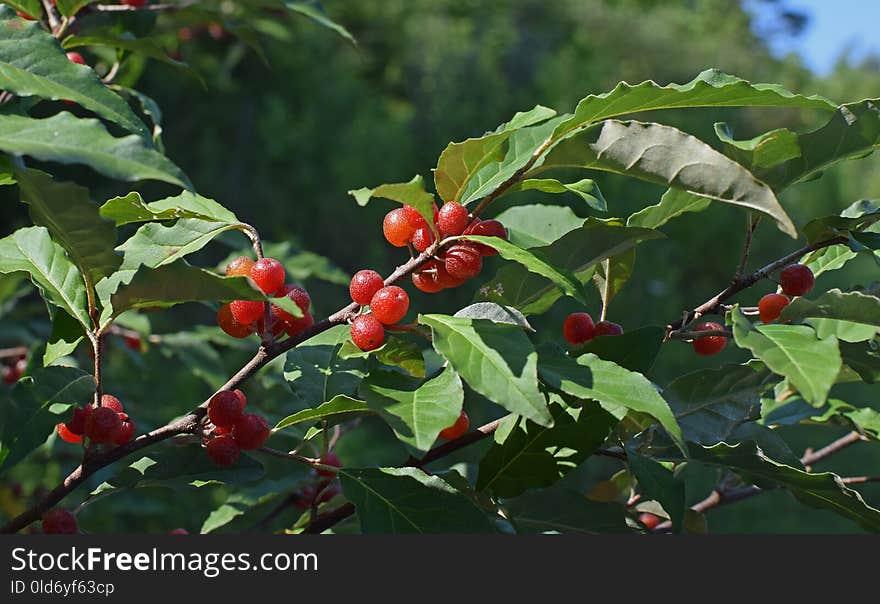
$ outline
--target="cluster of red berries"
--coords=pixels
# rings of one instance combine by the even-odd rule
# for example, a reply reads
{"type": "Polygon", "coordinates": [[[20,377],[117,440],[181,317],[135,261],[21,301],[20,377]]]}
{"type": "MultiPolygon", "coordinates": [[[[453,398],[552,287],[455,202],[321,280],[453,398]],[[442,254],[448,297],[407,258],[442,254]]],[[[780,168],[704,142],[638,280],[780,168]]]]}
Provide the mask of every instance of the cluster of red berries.
{"type": "Polygon", "coordinates": [[[11,359],[9,364],[4,364],[2,367],[2,381],[6,384],[13,384],[21,378],[27,367],[26,355],[21,355],[11,359]]]}
{"type": "Polygon", "coordinates": [[[94,443],[99,444],[110,444],[120,446],[128,443],[134,436],[136,429],[135,422],[124,412],[122,404],[117,397],[105,393],[101,399],[101,407],[95,407],[90,404],[83,407],[78,407],[73,410],[73,416],[71,420],[65,423],[57,423],[56,429],[61,439],[69,443],[80,443],[84,436],[94,443]]]}
{"type": "Polygon", "coordinates": [[[563,326],[563,334],[565,339],[572,345],[582,345],[596,337],[603,336],[612,336],[621,335],[625,332],[622,327],[616,323],[604,320],[594,324],[592,317],[586,312],[571,313],[565,320],[563,326]]]}
{"type": "Polygon", "coordinates": [[[71,512],[65,509],[56,508],[46,512],[42,517],[42,529],[44,534],[76,534],[78,531],[78,526],[76,518],[71,512]]]}
{"type": "MultiPolygon", "coordinates": [[[[274,304],[270,305],[270,329],[273,336],[277,337],[284,333],[291,337],[298,335],[313,325],[313,320],[310,310],[311,299],[306,290],[298,286],[284,283],[286,276],[284,267],[278,260],[271,258],[263,258],[255,262],[246,256],[241,256],[230,262],[226,268],[227,276],[247,276],[266,294],[276,298],[289,297],[302,311],[303,316],[298,318],[274,304]]],[[[266,332],[264,301],[236,300],[222,306],[217,315],[217,323],[223,331],[236,338],[243,338],[255,333],[261,336],[266,332]]]]}
{"type": "MultiPolygon", "coordinates": [[[[307,485],[300,489],[294,505],[300,509],[307,509],[329,501],[341,492],[340,488],[334,480],[338,472],[334,470],[320,468],[315,470],[319,479],[317,483],[307,485]]],[[[325,454],[318,460],[321,465],[336,468],[342,467],[341,461],[336,454],[331,451],[325,454]]]]}
{"type": "Polygon", "coordinates": [[[349,289],[352,300],[362,306],[370,305],[370,312],[355,317],[350,326],[350,335],[353,341],[361,350],[368,351],[378,349],[385,341],[385,326],[397,324],[406,314],[409,308],[409,296],[403,289],[397,286],[385,286],[382,278],[377,272],[370,270],[361,270],[352,277],[349,289]]]}
{"type": "Polygon", "coordinates": [[[207,412],[208,419],[213,426],[210,430],[210,437],[205,444],[208,456],[219,466],[232,466],[239,458],[241,450],[251,450],[260,448],[270,436],[271,429],[266,419],[262,415],[243,413],[248,401],[243,392],[237,389],[232,391],[226,390],[216,393],[209,401],[207,412]]]}

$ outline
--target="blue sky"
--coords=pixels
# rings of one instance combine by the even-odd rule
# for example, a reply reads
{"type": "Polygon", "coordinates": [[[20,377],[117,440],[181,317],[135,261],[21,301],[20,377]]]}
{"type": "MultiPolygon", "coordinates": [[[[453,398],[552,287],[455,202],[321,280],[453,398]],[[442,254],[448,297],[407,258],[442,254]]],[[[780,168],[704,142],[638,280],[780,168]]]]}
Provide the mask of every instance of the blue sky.
{"type": "MultiPolygon", "coordinates": [[[[880,0],[785,0],[786,6],[809,15],[810,21],[802,35],[793,39],[778,40],[772,46],[779,52],[793,51],[801,55],[808,67],[821,74],[825,74],[830,71],[839,55],[846,49],[850,49],[856,58],[872,52],[880,55],[880,0]]],[[[756,1],[755,6],[761,6],[756,1]]]]}

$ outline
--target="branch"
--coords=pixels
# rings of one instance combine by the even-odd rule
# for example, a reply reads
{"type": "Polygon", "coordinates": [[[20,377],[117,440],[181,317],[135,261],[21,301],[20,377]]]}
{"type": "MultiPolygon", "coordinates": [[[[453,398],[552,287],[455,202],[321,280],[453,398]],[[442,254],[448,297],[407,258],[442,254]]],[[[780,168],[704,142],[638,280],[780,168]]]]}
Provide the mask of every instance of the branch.
{"type": "Polygon", "coordinates": [[[734,276],[734,282],[738,281],[742,278],[748,261],[754,233],[760,221],[761,215],[757,215],[753,219],[751,211],[746,214],[747,225],[746,236],[741,257],[734,276]]]}

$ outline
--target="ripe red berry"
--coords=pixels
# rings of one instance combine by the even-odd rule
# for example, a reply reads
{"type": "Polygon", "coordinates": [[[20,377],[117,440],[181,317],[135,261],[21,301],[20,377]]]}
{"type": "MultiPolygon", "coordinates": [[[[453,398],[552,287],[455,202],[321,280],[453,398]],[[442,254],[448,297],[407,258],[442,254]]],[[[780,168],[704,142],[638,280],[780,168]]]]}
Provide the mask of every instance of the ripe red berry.
{"type": "Polygon", "coordinates": [[[111,409],[119,413],[123,412],[124,408],[122,404],[117,397],[109,394],[103,394],[101,400],[101,406],[111,409]]]}
{"type": "Polygon", "coordinates": [[[176,535],[187,535],[189,534],[187,530],[183,528],[177,528],[168,531],[167,534],[176,535]]]}
{"type": "Polygon", "coordinates": [[[47,511],[42,518],[42,529],[45,534],[75,534],[79,531],[75,516],[70,511],[63,509],[57,508],[47,511]]]}
{"type": "Polygon", "coordinates": [[[263,302],[250,300],[234,300],[229,305],[232,316],[236,322],[242,325],[249,325],[263,318],[265,308],[263,302]]]}
{"type": "Polygon", "coordinates": [[[385,217],[383,221],[383,232],[386,239],[390,244],[396,247],[404,247],[410,242],[417,227],[410,221],[405,208],[398,208],[389,212],[385,217]]]}
{"type": "Polygon", "coordinates": [[[440,438],[447,440],[454,440],[459,438],[467,432],[470,424],[469,418],[466,412],[462,410],[458,418],[453,425],[446,428],[439,433],[440,438]]]}
{"type": "Polygon", "coordinates": [[[464,280],[474,277],[480,273],[482,269],[482,255],[478,248],[472,244],[468,243],[466,244],[456,244],[452,246],[446,251],[445,258],[445,270],[452,278],[464,280]]]}
{"type": "Polygon", "coordinates": [[[84,58],[80,53],[76,52],[69,52],[65,54],[70,61],[80,65],[86,65],[86,62],[84,58]]]}
{"type": "Polygon", "coordinates": [[[276,292],[275,297],[282,297],[286,296],[296,304],[304,314],[309,311],[311,302],[310,296],[306,290],[296,285],[285,285],[276,292]]]}
{"type": "Polygon", "coordinates": [[[759,315],[762,322],[766,324],[776,321],[779,317],[783,309],[790,303],[790,299],[784,294],[772,293],[766,295],[761,298],[758,304],[759,315]]]}
{"type": "Polygon", "coordinates": [[[305,311],[303,317],[299,318],[294,318],[287,323],[286,330],[287,335],[291,337],[295,337],[299,335],[307,329],[313,326],[314,322],[311,312],[305,311]]]}
{"type": "Polygon", "coordinates": [[[445,237],[461,235],[468,226],[469,218],[467,208],[456,202],[452,201],[444,204],[439,211],[437,225],[440,232],[445,237]]]}
{"type": "Polygon", "coordinates": [[[231,304],[224,304],[218,312],[217,317],[218,326],[226,333],[231,336],[237,338],[243,338],[253,334],[253,328],[251,324],[243,324],[237,321],[233,315],[231,309],[231,304]]]}
{"type": "MultiPolygon", "coordinates": [[[[702,355],[713,355],[718,353],[725,348],[727,341],[727,337],[718,335],[720,336],[710,336],[694,338],[692,344],[696,353],[702,355]]],[[[705,331],[723,330],[723,326],[715,322],[705,322],[699,324],[692,329],[696,332],[705,331]]]]}
{"type": "MultiPolygon", "coordinates": [[[[333,452],[329,452],[318,461],[323,465],[332,466],[338,468],[342,467],[341,461],[339,459],[333,452]]],[[[336,475],[336,471],[325,470],[323,469],[318,469],[316,474],[326,477],[332,477],[336,475]]]]}
{"type": "Polygon", "coordinates": [[[623,328],[618,324],[610,321],[601,321],[595,325],[594,332],[594,337],[603,336],[611,336],[622,335],[624,332],[623,328]]]}
{"type": "Polygon", "coordinates": [[[645,513],[641,513],[638,517],[639,522],[643,524],[648,530],[652,530],[660,524],[661,520],[658,516],[647,512],[645,513]]]}
{"type": "Polygon", "coordinates": [[[414,285],[417,289],[426,293],[435,293],[444,289],[438,280],[437,268],[436,267],[437,263],[432,261],[423,266],[423,271],[413,273],[411,277],[414,285]]]}
{"type": "Polygon", "coordinates": [[[802,296],[808,294],[813,288],[815,280],[813,273],[809,267],[801,264],[792,264],[784,269],[780,274],[780,284],[784,293],[790,296],[802,296]]]}
{"type": "Polygon", "coordinates": [[[85,430],[85,434],[91,441],[101,444],[108,444],[113,443],[118,436],[123,424],[118,412],[108,407],[101,407],[93,409],[86,421],[85,430]]]}
{"type": "Polygon", "coordinates": [[[260,415],[254,414],[242,414],[236,423],[234,427],[232,435],[239,447],[244,450],[256,449],[262,446],[269,437],[271,433],[271,429],[266,419],[260,415]]]}
{"type": "Polygon", "coordinates": [[[255,263],[252,259],[246,256],[239,256],[228,263],[225,270],[227,276],[250,276],[251,271],[255,263]]]}
{"type": "Polygon", "coordinates": [[[445,261],[437,261],[436,264],[437,271],[436,282],[444,289],[459,287],[467,280],[451,276],[446,268],[445,261]]]}
{"type": "Polygon", "coordinates": [[[225,390],[217,393],[210,399],[207,410],[208,417],[213,424],[220,427],[229,427],[234,426],[241,416],[243,407],[241,403],[241,399],[233,391],[225,390]]]}
{"type": "Polygon", "coordinates": [[[352,322],[350,328],[350,335],[352,340],[357,347],[364,351],[370,351],[379,348],[384,342],[385,335],[383,325],[371,314],[357,316],[352,322]]]}
{"type": "MultiPolygon", "coordinates": [[[[494,220],[476,221],[467,228],[464,233],[465,235],[490,236],[498,237],[505,240],[508,240],[508,234],[506,229],[500,221],[494,220]]],[[[497,255],[498,251],[490,246],[482,244],[474,244],[483,256],[490,256],[497,255]]]]}
{"type": "Polygon", "coordinates": [[[595,335],[595,327],[591,317],[588,313],[582,312],[570,314],[565,320],[563,326],[563,334],[565,339],[572,345],[578,345],[583,344],[592,339],[595,335]]]}
{"type": "Polygon", "coordinates": [[[368,305],[376,292],[384,286],[384,282],[380,274],[373,270],[365,269],[359,271],[352,277],[349,288],[351,299],[356,303],[362,306],[368,305]]]}
{"type": "Polygon", "coordinates": [[[371,300],[370,305],[371,314],[381,323],[387,325],[391,325],[399,322],[407,313],[409,306],[409,298],[407,293],[401,288],[397,286],[388,286],[382,288],[375,293],[371,300]]]}
{"type": "Polygon", "coordinates": [[[125,345],[130,349],[136,351],[141,351],[142,341],[140,337],[136,335],[130,335],[123,338],[125,345]]]}
{"type": "Polygon", "coordinates": [[[271,258],[262,258],[255,263],[251,270],[251,278],[264,293],[268,294],[272,294],[279,290],[284,284],[286,274],[283,265],[278,260],[271,258]]]}
{"type": "Polygon", "coordinates": [[[73,409],[73,416],[71,420],[65,424],[68,430],[73,433],[79,435],[84,434],[85,430],[86,421],[92,410],[93,409],[91,405],[86,406],[81,408],[77,407],[73,409]]]}
{"type": "Polygon", "coordinates": [[[77,434],[73,432],[63,423],[56,424],[56,429],[61,439],[66,442],[75,444],[81,442],[83,438],[81,434],[77,434]]]}
{"type": "Polygon", "coordinates": [[[239,459],[241,447],[231,435],[221,435],[213,438],[206,443],[206,450],[208,455],[214,463],[220,466],[231,466],[239,459]]]}
{"type": "Polygon", "coordinates": [[[233,392],[239,400],[242,411],[246,407],[247,403],[246,397],[244,393],[239,389],[235,389],[233,392]]]}
{"type": "MultiPolygon", "coordinates": [[[[418,229],[429,226],[425,218],[413,207],[409,205],[405,205],[401,208],[403,209],[407,219],[414,229],[418,229]]],[[[436,210],[436,203],[435,205],[435,212],[436,210]]]]}
{"type": "Polygon", "coordinates": [[[413,248],[420,252],[425,252],[435,240],[433,233],[428,226],[417,229],[414,233],[412,239],[413,248]]]}
{"type": "Polygon", "coordinates": [[[120,417],[122,421],[122,425],[116,438],[114,439],[113,444],[120,446],[128,443],[134,436],[136,429],[136,425],[134,421],[129,418],[127,414],[121,412],[120,417]]]}

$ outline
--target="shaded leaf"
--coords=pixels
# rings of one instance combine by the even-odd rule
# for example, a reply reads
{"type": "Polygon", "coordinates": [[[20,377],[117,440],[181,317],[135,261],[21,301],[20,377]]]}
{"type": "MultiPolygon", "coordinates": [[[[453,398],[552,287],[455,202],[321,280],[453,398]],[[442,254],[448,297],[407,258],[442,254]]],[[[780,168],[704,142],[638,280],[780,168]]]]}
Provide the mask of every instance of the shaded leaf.
{"type": "Polygon", "coordinates": [[[360,383],[366,374],[366,358],[343,358],[339,356],[342,345],[349,340],[349,330],[347,326],[341,325],[332,328],[305,341],[287,353],[284,369],[284,376],[294,396],[301,406],[312,408],[333,400],[340,395],[354,396],[360,383]]]}
{"type": "Polygon", "coordinates": [[[632,331],[626,331],[618,336],[603,336],[593,338],[583,346],[572,351],[572,355],[576,356],[586,353],[592,353],[604,360],[613,362],[620,366],[635,372],[646,374],[650,371],[662,346],[665,329],[657,326],[645,326],[632,331]]]}
{"type": "Polygon", "coordinates": [[[518,533],[548,533],[581,534],[586,535],[612,533],[628,533],[623,506],[611,503],[599,503],[588,500],[579,494],[562,488],[551,488],[524,494],[503,504],[518,533]]]}
{"type": "Polygon", "coordinates": [[[354,417],[371,413],[370,409],[365,402],[343,395],[339,395],[313,409],[305,409],[284,418],[275,426],[274,430],[279,430],[305,422],[317,422],[326,420],[333,424],[348,420],[354,417]]]}
{"type": "Polygon", "coordinates": [[[678,533],[682,530],[686,508],[685,501],[685,486],[684,481],[677,477],[669,470],[655,460],[642,456],[631,449],[627,449],[627,463],[632,473],[635,477],[645,498],[651,500],[657,501],[669,515],[672,524],[673,532],[678,533]]]}

